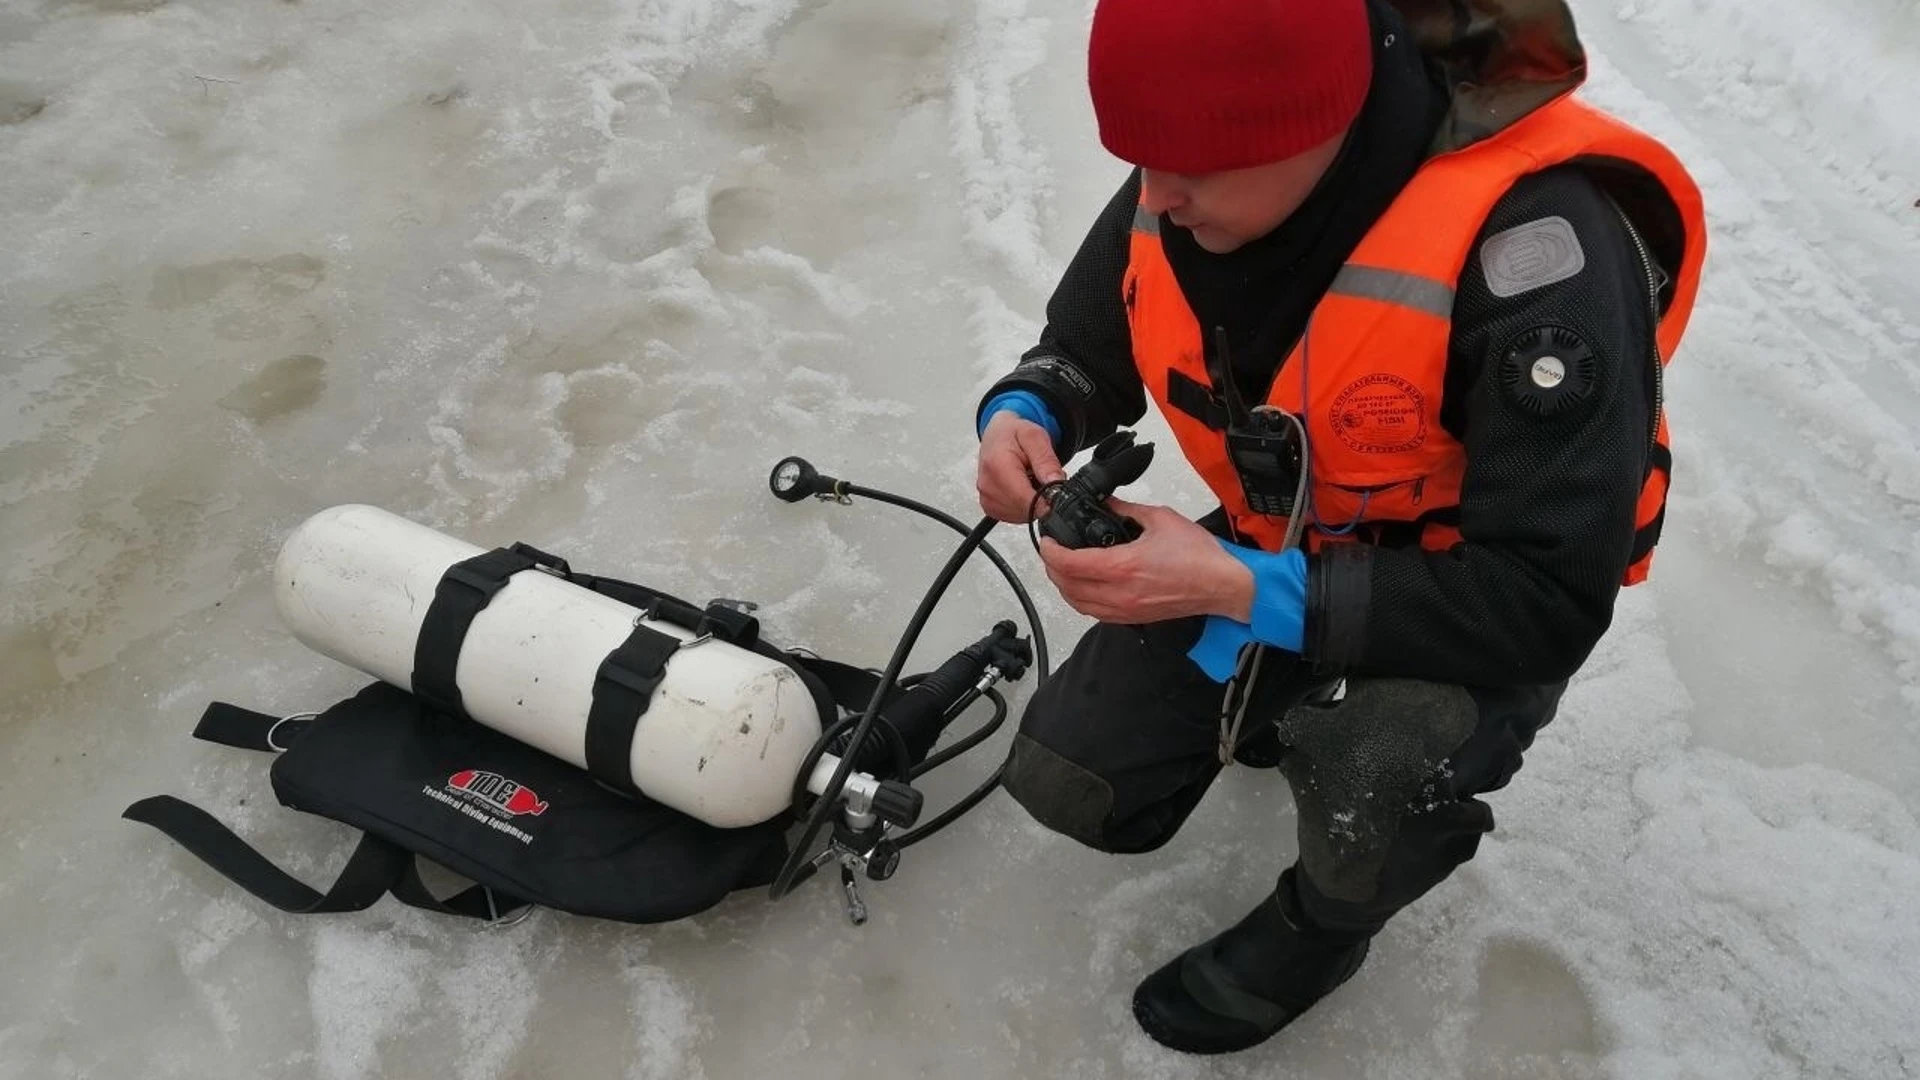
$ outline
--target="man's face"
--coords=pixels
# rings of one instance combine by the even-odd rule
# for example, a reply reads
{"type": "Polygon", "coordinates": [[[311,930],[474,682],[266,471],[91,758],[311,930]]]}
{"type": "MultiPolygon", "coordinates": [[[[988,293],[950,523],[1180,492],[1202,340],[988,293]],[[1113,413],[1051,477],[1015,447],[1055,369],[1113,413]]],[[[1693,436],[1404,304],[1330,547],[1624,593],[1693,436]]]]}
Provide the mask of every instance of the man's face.
{"type": "Polygon", "coordinates": [[[1226,254],[1274,230],[1301,205],[1337,157],[1345,133],[1317,147],[1278,162],[1238,170],[1192,175],[1142,168],[1143,205],[1149,213],[1169,215],[1174,224],[1189,229],[1200,247],[1213,254],[1226,254]]]}

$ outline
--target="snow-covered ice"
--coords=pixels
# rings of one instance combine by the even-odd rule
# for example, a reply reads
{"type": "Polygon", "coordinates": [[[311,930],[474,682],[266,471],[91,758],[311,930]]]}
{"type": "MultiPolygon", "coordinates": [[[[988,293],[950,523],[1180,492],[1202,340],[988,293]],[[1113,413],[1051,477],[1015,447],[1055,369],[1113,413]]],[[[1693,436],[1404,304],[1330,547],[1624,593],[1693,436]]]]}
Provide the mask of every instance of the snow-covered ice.
{"type": "MultiPolygon", "coordinates": [[[[219,0],[0,0],[0,972],[0,1077],[551,1077],[1362,1077],[1920,1077],[1920,1061],[1920,149],[1920,7],[1911,0],[1578,0],[1595,70],[1586,94],[1671,142],[1704,184],[1715,242],[1693,331],[1670,375],[1678,483],[1652,587],[1636,590],[1512,787],[1492,799],[1501,825],[1475,862],[1393,924],[1355,981],[1267,1048],[1204,1063],[1161,1051],[1133,1028],[1126,996],[1146,970],[1243,913],[1292,853],[1293,810],[1276,774],[1229,773],[1176,844],[1147,857],[1101,857],[1041,830],[1001,796],[908,859],[857,930],[822,884],[773,905],[756,891],[688,922],[643,929],[543,913],[511,929],[478,930],[387,903],[355,916],[301,919],[260,906],[119,810],[162,791],[200,802],[311,882],[327,878],[351,846],[344,829],[275,806],[260,761],[187,738],[209,698],[289,712],[334,700],[363,680],[295,643],[274,618],[266,574],[281,536],[319,507],[369,501],[483,545],[522,539],[681,595],[755,597],[780,640],[879,664],[951,538],[885,507],[783,506],[765,495],[766,468],[785,454],[970,515],[972,402],[1032,338],[1054,276],[1123,172],[1096,144],[1082,78],[1088,0],[618,0],[224,3],[219,0]]],[[[1017,610],[984,566],[963,577],[920,654],[931,658],[1017,610]]],[[[1167,457],[1136,492],[1198,513],[1202,489],[1167,457]]],[[[1008,533],[1062,653],[1080,627],[1008,533]]],[[[990,765],[978,756],[934,779],[936,806],[990,765]]]]}

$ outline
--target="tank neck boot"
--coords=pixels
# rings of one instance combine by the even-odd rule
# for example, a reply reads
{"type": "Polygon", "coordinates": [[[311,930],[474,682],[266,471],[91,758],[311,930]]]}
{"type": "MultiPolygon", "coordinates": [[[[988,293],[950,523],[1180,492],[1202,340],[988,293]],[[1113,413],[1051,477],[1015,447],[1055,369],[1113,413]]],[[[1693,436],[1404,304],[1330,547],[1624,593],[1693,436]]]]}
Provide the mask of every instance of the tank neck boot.
{"type": "Polygon", "coordinates": [[[1147,977],[1133,993],[1133,1012],[1142,1029],[1159,1044],[1187,1053],[1214,1054],[1244,1050],[1267,1040],[1351,977],[1367,956],[1370,936],[1334,933],[1313,927],[1302,914],[1290,870],[1280,878],[1279,887],[1236,925],[1179,956],[1147,977]]]}

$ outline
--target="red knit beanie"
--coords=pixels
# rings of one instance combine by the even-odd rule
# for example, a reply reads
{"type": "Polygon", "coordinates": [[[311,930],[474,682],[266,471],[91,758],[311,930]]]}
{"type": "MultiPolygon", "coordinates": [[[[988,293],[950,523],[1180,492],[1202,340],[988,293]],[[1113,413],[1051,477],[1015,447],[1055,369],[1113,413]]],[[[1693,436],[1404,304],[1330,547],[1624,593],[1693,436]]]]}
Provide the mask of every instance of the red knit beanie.
{"type": "Polygon", "coordinates": [[[1183,174],[1201,174],[1256,166],[1292,157],[1340,134],[1358,114],[1369,87],[1372,68],[1371,34],[1365,0],[1099,0],[1094,14],[1089,51],[1089,83],[1102,143],[1112,154],[1134,165],[1183,174]]]}

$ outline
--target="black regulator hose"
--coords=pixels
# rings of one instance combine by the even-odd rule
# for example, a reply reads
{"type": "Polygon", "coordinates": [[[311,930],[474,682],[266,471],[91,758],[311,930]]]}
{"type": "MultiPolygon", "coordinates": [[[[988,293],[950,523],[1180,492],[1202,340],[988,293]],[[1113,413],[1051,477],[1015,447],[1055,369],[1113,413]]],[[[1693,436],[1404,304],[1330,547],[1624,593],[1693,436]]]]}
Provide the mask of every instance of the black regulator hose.
{"type": "MultiPolygon", "coordinates": [[[[898,646],[874,695],[846,743],[851,749],[864,747],[883,703],[899,677],[899,672],[932,611],[971,552],[976,549],[987,556],[1014,592],[1029,628],[1039,680],[1043,682],[1052,672],[1044,627],[1036,606],[1014,570],[985,538],[997,522],[987,517],[970,529],[953,516],[917,500],[825,476],[802,458],[790,457],[777,462],[768,480],[773,494],[784,501],[797,502],[813,497],[847,503],[856,495],[919,513],[966,537],[922,601],[898,646]]],[[[808,814],[803,833],[769,891],[778,900],[811,875],[814,869],[808,853],[821,828],[834,811],[858,753],[857,749],[846,755],[808,814]]],[[[940,815],[898,838],[901,848],[925,839],[976,806],[999,787],[1005,765],[1000,766],[983,784],[940,815]]],[[[908,778],[916,777],[980,744],[1002,726],[1008,711],[1004,697],[990,689],[984,693],[994,705],[994,716],[981,728],[912,770],[908,778]]],[[[982,695],[975,691],[947,709],[946,718],[952,718],[982,695]]],[[[888,732],[896,756],[903,748],[897,732],[888,732]]],[[[833,725],[835,737],[845,729],[846,720],[833,725]]],[[[804,788],[805,774],[798,782],[804,788]]]]}
{"type": "MultiPolygon", "coordinates": [[[[1035,652],[1035,659],[1039,679],[1044,680],[1051,672],[1045,633],[1036,607],[1014,570],[994,547],[982,540],[977,547],[996,567],[1015,594],[1028,625],[1035,652]]],[[[938,509],[915,500],[883,491],[845,482],[836,482],[837,489],[848,495],[856,495],[916,512],[940,523],[962,536],[970,535],[968,527],[958,519],[938,509]]]]}
{"type": "MultiPolygon", "coordinates": [[[[903,850],[935,834],[975,807],[999,787],[1004,769],[1003,764],[981,785],[930,821],[896,838],[895,849],[903,850]]],[[[997,690],[989,689],[983,693],[993,704],[994,713],[991,719],[977,730],[957,741],[948,749],[917,766],[913,775],[917,776],[973,748],[997,731],[1008,715],[1008,703],[997,690]]]]}
{"type": "MultiPolygon", "coordinates": [[[[847,745],[861,748],[878,717],[889,689],[896,683],[906,660],[930,616],[969,556],[984,543],[985,536],[999,523],[991,517],[984,517],[966,536],[944,566],[915,611],[847,745]]],[[[839,796],[855,765],[855,753],[841,758],[831,777],[809,813],[801,835],[770,888],[770,897],[777,901],[793,889],[802,870],[808,866],[812,844],[839,805],[839,796]]],[[[780,473],[776,466],[776,483],[780,473]]]]}
{"type": "MultiPolygon", "coordinates": [[[[969,529],[957,519],[936,508],[909,498],[847,482],[821,473],[806,459],[795,456],[777,462],[769,476],[769,487],[774,495],[783,501],[797,503],[810,497],[850,504],[855,495],[907,509],[937,521],[963,536],[971,536],[969,529]]],[[[1019,601],[1031,632],[1040,677],[1043,681],[1051,673],[1044,630],[1036,608],[1017,575],[995,548],[980,539],[977,546],[992,562],[1008,583],[1019,601]]]]}

